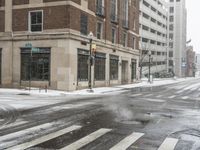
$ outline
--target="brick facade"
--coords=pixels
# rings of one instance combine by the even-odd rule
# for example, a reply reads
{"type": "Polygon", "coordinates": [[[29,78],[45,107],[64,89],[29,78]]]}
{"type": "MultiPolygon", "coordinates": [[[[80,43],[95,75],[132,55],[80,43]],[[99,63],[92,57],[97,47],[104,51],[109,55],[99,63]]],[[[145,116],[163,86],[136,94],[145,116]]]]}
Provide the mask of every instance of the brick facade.
{"type": "MultiPolygon", "coordinates": [[[[110,54],[115,55],[119,57],[119,70],[122,69],[121,62],[127,62],[125,70],[127,75],[127,83],[131,83],[131,71],[130,67],[133,59],[138,63],[139,57],[139,1],[135,0],[128,1],[129,5],[128,20],[128,27],[123,27],[122,20],[122,11],[124,0],[118,0],[117,11],[117,16],[118,18],[116,22],[111,22],[111,1],[107,0],[104,1],[105,11],[104,15],[97,15],[96,4],[96,0],[38,0],[42,4],[33,3],[29,0],[13,0],[12,7],[5,7],[6,9],[10,8],[12,12],[12,15],[10,23],[12,23],[11,30],[14,41],[12,44],[11,39],[11,35],[7,34],[0,37],[0,43],[2,45],[2,56],[4,57],[6,48],[13,52],[12,56],[8,54],[5,55],[10,58],[4,60],[11,60],[17,65],[13,68],[11,64],[9,74],[2,71],[2,83],[9,83],[17,85],[22,83],[20,75],[20,49],[26,45],[29,41],[35,47],[47,47],[51,48],[51,77],[48,85],[53,89],[68,90],[74,90],[82,87],[87,86],[87,82],[83,82],[79,83],[77,79],[77,49],[89,50],[88,37],[80,34],[81,26],[81,14],[86,15],[88,19],[87,30],[88,34],[91,30],[94,35],[93,42],[97,44],[97,51],[106,54],[106,79],[98,85],[108,86],[112,84],[109,78],[109,58],[110,54]],[[43,29],[41,32],[31,33],[29,30],[29,12],[42,10],[43,14],[43,29]],[[96,38],[97,22],[102,22],[103,25],[102,36],[101,40],[96,38]],[[123,48],[122,43],[123,32],[127,34],[127,46],[123,48]],[[112,28],[116,28],[116,43],[112,44],[112,28]],[[133,50],[133,36],[135,39],[135,46],[133,50]],[[11,77],[5,81],[4,78],[8,77],[9,76],[11,77]],[[2,44],[6,40],[7,44],[2,44]]],[[[0,32],[4,33],[6,22],[2,21],[0,23],[0,32]]],[[[122,84],[121,77],[123,72],[119,71],[119,79],[113,83],[118,84],[122,84]]],[[[5,14],[3,9],[0,13],[0,20],[5,20],[5,14]]],[[[5,1],[0,0],[0,5],[3,6],[5,1]]],[[[39,81],[35,82],[31,84],[41,85],[39,81]]]]}

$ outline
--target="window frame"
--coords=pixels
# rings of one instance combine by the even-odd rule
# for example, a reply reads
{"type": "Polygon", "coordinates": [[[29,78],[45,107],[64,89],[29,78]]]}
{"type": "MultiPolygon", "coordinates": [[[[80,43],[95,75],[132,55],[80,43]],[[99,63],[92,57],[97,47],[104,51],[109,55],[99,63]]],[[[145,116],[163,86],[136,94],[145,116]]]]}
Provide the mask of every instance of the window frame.
{"type": "Polygon", "coordinates": [[[33,11],[29,11],[28,14],[28,31],[32,33],[39,33],[43,32],[44,24],[44,15],[43,10],[31,10],[33,11]],[[31,25],[32,27],[31,20],[32,22],[31,17],[31,13],[38,13],[36,12],[41,12],[42,13],[42,17],[41,21],[42,19],[41,27],[41,31],[32,31],[31,25]]]}
{"type": "Polygon", "coordinates": [[[102,39],[103,35],[103,22],[97,21],[96,30],[96,35],[97,39],[100,39],[98,40],[102,39]],[[98,31],[98,25],[101,24],[100,30],[100,34],[98,31]],[[100,36],[100,38],[98,38],[98,33],[100,36]]]}

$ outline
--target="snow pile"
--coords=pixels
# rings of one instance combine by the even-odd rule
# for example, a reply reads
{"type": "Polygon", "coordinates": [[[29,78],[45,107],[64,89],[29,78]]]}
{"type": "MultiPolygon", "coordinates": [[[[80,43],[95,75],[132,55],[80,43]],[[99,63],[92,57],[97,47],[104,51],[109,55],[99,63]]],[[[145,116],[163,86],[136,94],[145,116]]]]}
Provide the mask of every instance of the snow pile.
{"type": "Polygon", "coordinates": [[[0,95],[1,93],[5,94],[5,93],[9,95],[11,94],[30,95],[49,96],[60,96],[67,95],[65,96],[83,95],[87,95],[102,94],[106,94],[116,92],[116,93],[119,92],[123,91],[125,89],[129,89],[137,87],[149,87],[165,85],[170,84],[176,83],[180,82],[195,79],[193,78],[177,78],[179,79],[174,78],[172,79],[154,79],[152,83],[150,83],[149,84],[148,79],[142,79],[141,82],[132,84],[122,85],[110,87],[106,87],[94,88],[91,90],[87,89],[79,90],[71,92],[60,91],[52,90],[47,90],[47,92],[44,90],[40,90],[36,88],[31,88],[31,90],[17,89],[7,89],[1,88],[0,91],[0,95]]]}

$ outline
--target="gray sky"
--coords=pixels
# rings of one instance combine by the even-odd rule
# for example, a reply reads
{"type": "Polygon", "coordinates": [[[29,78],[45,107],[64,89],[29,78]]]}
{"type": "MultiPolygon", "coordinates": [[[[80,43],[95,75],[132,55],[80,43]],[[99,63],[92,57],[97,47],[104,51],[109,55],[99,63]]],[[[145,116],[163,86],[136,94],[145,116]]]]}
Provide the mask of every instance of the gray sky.
{"type": "Polygon", "coordinates": [[[194,46],[194,50],[198,53],[200,53],[200,6],[199,8],[200,4],[200,0],[186,0],[187,14],[187,40],[192,39],[192,42],[189,44],[194,46]]]}

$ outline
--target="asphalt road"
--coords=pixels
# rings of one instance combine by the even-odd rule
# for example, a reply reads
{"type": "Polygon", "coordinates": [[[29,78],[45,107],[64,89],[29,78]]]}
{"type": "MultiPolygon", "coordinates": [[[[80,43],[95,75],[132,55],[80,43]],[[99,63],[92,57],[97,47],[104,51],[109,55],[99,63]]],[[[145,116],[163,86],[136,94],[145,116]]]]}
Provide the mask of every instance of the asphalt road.
{"type": "Polygon", "coordinates": [[[51,149],[74,150],[78,149],[83,150],[157,150],[200,150],[200,79],[196,79],[185,82],[182,82],[174,84],[156,87],[125,89],[120,93],[116,94],[103,95],[83,97],[78,97],[71,99],[65,96],[55,97],[45,97],[22,95],[11,95],[1,94],[0,97],[0,149],[11,149],[15,150],[20,149],[38,150],[51,149]],[[1,104],[1,100],[8,100],[13,98],[17,100],[32,101],[47,101],[52,102],[48,105],[44,105],[32,107],[17,107],[9,105],[9,100],[7,104],[1,104]]]}

